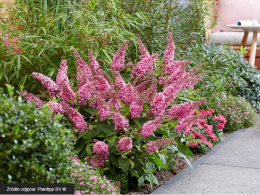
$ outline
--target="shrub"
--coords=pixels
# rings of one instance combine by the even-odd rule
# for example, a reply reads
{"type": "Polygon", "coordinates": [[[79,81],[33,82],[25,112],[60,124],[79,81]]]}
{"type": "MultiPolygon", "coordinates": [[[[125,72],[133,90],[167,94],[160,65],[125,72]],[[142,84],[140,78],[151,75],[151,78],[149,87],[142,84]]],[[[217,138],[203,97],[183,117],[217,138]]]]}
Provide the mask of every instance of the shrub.
{"type": "Polygon", "coordinates": [[[227,123],[225,129],[228,130],[235,130],[239,129],[253,126],[255,124],[257,115],[255,110],[244,98],[238,97],[228,96],[227,98],[223,98],[220,102],[220,106],[215,109],[219,113],[223,113],[227,119],[227,123]]]}
{"type": "Polygon", "coordinates": [[[246,61],[243,58],[240,52],[237,52],[223,45],[221,46],[212,44],[208,45],[198,45],[194,44],[187,50],[187,58],[193,61],[194,65],[199,64],[202,62],[207,62],[207,65],[203,66],[203,69],[207,71],[207,73],[203,78],[203,82],[200,83],[195,87],[200,90],[199,95],[208,99],[207,104],[208,108],[218,106],[222,97],[228,94],[245,98],[250,102],[252,106],[256,108],[260,108],[260,75],[258,70],[246,61]]]}
{"type": "Polygon", "coordinates": [[[75,184],[75,193],[76,195],[85,194],[119,194],[119,189],[118,184],[109,181],[106,177],[101,175],[97,169],[87,165],[81,162],[78,158],[74,157],[72,157],[73,162],[75,167],[72,173],[73,180],[75,184]]]}
{"type": "Polygon", "coordinates": [[[209,111],[202,110],[198,110],[200,111],[194,113],[195,115],[199,114],[202,118],[195,122],[189,130],[179,135],[179,139],[183,142],[189,147],[190,147],[193,152],[198,152],[205,153],[216,144],[220,142],[223,135],[223,129],[224,129],[227,122],[226,118],[222,115],[217,116],[213,116],[213,113],[216,111],[212,109],[207,110],[209,111]]]}
{"type": "MultiPolygon", "coordinates": [[[[87,65],[75,49],[74,53],[77,60],[77,81],[69,81],[67,74],[67,61],[62,61],[55,82],[48,77],[38,73],[32,73],[33,77],[40,81],[47,89],[50,97],[48,104],[55,113],[63,113],[68,116],[78,133],[77,151],[80,158],[85,160],[95,167],[102,167],[107,177],[121,182],[122,192],[127,192],[128,184],[134,187],[140,186],[146,180],[153,184],[159,184],[153,173],[158,169],[172,167],[174,163],[174,157],[178,154],[192,156],[190,150],[181,144],[175,143],[179,141],[174,139],[174,130],[180,132],[187,130],[199,116],[192,116],[195,109],[205,101],[203,100],[178,104],[174,101],[179,92],[184,89],[193,87],[203,74],[196,74],[199,66],[186,72],[185,68],[189,61],[174,61],[175,46],[171,35],[169,32],[167,45],[164,56],[164,62],[153,64],[157,60],[158,54],[150,55],[139,39],[140,61],[134,65],[124,65],[125,52],[128,42],[124,43],[115,54],[110,69],[106,71],[102,70],[91,51],[89,51],[89,65],[87,65]],[[161,72],[163,76],[157,78],[157,72],[161,72]],[[54,98],[58,98],[58,103],[54,98]],[[74,85],[78,82],[78,86],[74,85]]],[[[34,102],[37,106],[41,106],[43,102],[31,94],[24,92],[26,98],[34,102]]]]}
{"type": "Polygon", "coordinates": [[[69,170],[71,163],[68,157],[72,155],[71,151],[72,147],[71,139],[72,137],[71,130],[64,127],[61,123],[61,115],[56,115],[51,119],[53,111],[49,110],[48,106],[44,106],[40,109],[35,108],[31,103],[26,103],[20,98],[9,97],[0,93],[0,158],[0,183],[53,183],[51,182],[63,183],[71,181],[69,170]]]}

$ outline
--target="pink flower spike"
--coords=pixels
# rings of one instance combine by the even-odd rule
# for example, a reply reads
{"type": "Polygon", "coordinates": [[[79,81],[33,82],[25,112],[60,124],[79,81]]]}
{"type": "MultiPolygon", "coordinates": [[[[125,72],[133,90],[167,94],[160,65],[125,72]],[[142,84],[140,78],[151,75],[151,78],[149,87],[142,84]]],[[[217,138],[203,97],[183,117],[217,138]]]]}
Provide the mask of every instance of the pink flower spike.
{"type": "Polygon", "coordinates": [[[143,102],[140,100],[134,100],[130,105],[130,113],[132,118],[140,118],[140,114],[142,113],[143,109],[143,102]]]}
{"type": "Polygon", "coordinates": [[[47,89],[51,97],[55,96],[59,97],[60,96],[59,89],[58,85],[50,78],[40,73],[33,72],[32,75],[35,78],[41,82],[43,86],[47,89]]]}
{"type": "Polygon", "coordinates": [[[35,107],[37,108],[41,107],[44,103],[41,99],[37,97],[32,94],[27,92],[28,91],[23,90],[21,91],[22,93],[23,98],[33,103],[35,103],[35,107]]]}
{"type": "Polygon", "coordinates": [[[127,83],[120,92],[119,95],[123,101],[124,103],[128,104],[132,102],[132,100],[133,102],[135,98],[135,94],[134,89],[131,83],[127,83]]]}
{"type": "Polygon", "coordinates": [[[86,84],[79,87],[78,94],[78,103],[81,105],[85,105],[88,100],[91,100],[92,94],[94,90],[93,85],[94,87],[94,82],[88,82],[90,83],[86,83],[86,84]]]}
{"type": "Polygon", "coordinates": [[[132,145],[132,139],[128,137],[124,137],[120,139],[118,144],[117,147],[117,148],[121,149],[122,153],[126,153],[124,152],[129,151],[131,152],[133,146],[132,145]]]}
{"type": "Polygon", "coordinates": [[[54,112],[54,114],[60,113],[63,114],[65,113],[65,110],[64,110],[62,105],[57,102],[51,101],[49,102],[47,102],[46,105],[49,105],[49,109],[53,110],[54,112]]]}
{"type": "Polygon", "coordinates": [[[152,110],[151,111],[155,116],[159,116],[163,114],[167,105],[165,101],[165,95],[164,97],[163,93],[160,92],[156,94],[153,100],[152,106],[153,106],[152,110]]]}
{"type": "Polygon", "coordinates": [[[175,50],[175,45],[173,39],[173,37],[171,33],[168,33],[168,39],[167,41],[168,43],[164,53],[164,60],[165,64],[169,64],[169,63],[173,62],[174,58],[175,50]]]}
{"type": "Polygon", "coordinates": [[[65,101],[69,103],[71,103],[69,101],[74,102],[72,101],[74,101],[76,96],[75,95],[75,94],[71,88],[70,84],[65,81],[63,82],[62,83],[60,87],[61,95],[62,100],[65,102],[65,101]],[[68,101],[66,100],[70,100],[68,101]]]}
{"type": "Polygon", "coordinates": [[[95,76],[96,85],[97,89],[99,92],[103,92],[109,90],[111,88],[107,80],[102,76],[98,75],[99,76],[95,76]]]}
{"type": "Polygon", "coordinates": [[[104,159],[99,157],[92,157],[90,160],[90,162],[91,166],[96,167],[104,167],[104,159]]]}
{"type": "Polygon", "coordinates": [[[115,71],[119,71],[123,69],[124,67],[125,58],[126,48],[129,42],[130,41],[126,41],[118,50],[114,56],[113,59],[111,66],[111,69],[115,71]]]}
{"type": "Polygon", "coordinates": [[[78,112],[76,110],[69,106],[65,103],[62,104],[62,105],[66,112],[66,113],[69,117],[70,121],[74,124],[74,128],[79,130],[78,132],[79,134],[83,132],[88,128],[85,121],[83,116],[78,112]]]}
{"type": "Polygon", "coordinates": [[[126,84],[124,80],[121,76],[119,72],[117,70],[115,73],[115,84],[119,90],[122,90],[125,86],[126,84]]]}
{"type": "Polygon", "coordinates": [[[135,77],[139,77],[141,78],[145,76],[146,75],[150,74],[153,70],[153,62],[158,58],[158,54],[155,54],[149,57],[147,57],[143,59],[139,62],[136,65],[133,69],[131,75],[131,76],[135,78],[135,77]]]}
{"type": "Polygon", "coordinates": [[[162,117],[159,117],[154,120],[150,121],[149,121],[143,124],[142,129],[140,133],[144,138],[151,136],[153,133],[159,126],[163,119],[162,117]]]}
{"type": "Polygon", "coordinates": [[[114,122],[115,128],[115,130],[123,130],[121,129],[125,128],[129,126],[129,123],[125,117],[118,113],[112,113],[112,117],[114,122]]]}
{"type": "Polygon", "coordinates": [[[147,152],[151,155],[156,151],[159,149],[155,146],[148,146],[150,147],[146,147],[145,150],[147,152]]]}
{"type": "Polygon", "coordinates": [[[72,50],[77,61],[77,77],[79,82],[79,86],[81,86],[85,84],[89,81],[90,78],[92,78],[92,73],[90,69],[86,63],[80,55],[75,49],[72,49],[72,50]]]}
{"type": "Polygon", "coordinates": [[[93,152],[97,154],[103,159],[107,159],[109,154],[109,150],[108,145],[101,141],[96,142],[93,146],[93,152]]]}
{"type": "Polygon", "coordinates": [[[88,51],[89,61],[89,65],[92,71],[93,72],[94,72],[98,71],[100,67],[98,62],[97,61],[94,55],[93,54],[92,50],[90,50],[88,51]]]}
{"type": "Polygon", "coordinates": [[[64,82],[69,83],[69,80],[67,75],[68,65],[67,67],[67,62],[66,60],[62,60],[60,66],[58,73],[56,77],[56,81],[57,85],[62,86],[60,85],[64,82]]]}
{"type": "Polygon", "coordinates": [[[111,115],[111,110],[109,106],[107,105],[102,105],[104,106],[100,106],[102,107],[100,108],[98,113],[100,121],[104,121],[107,116],[111,115]]]}
{"type": "Polygon", "coordinates": [[[140,60],[143,60],[145,58],[150,57],[150,55],[146,48],[139,37],[137,39],[139,48],[139,52],[141,55],[140,56],[140,60]]]}

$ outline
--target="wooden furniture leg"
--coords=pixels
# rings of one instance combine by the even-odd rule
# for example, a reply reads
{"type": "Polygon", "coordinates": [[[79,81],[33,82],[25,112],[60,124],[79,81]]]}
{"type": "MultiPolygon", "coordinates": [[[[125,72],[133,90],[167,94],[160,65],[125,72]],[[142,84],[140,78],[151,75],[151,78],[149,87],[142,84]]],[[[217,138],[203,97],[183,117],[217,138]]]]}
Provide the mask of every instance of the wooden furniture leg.
{"type": "Polygon", "coordinates": [[[255,63],[256,50],[257,46],[257,36],[258,32],[256,30],[255,32],[254,30],[253,35],[251,46],[250,59],[249,61],[253,66],[255,63]]]}
{"type": "Polygon", "coordinates": [[[241,44],[241,46],[245,47],[246,45],[246,44],[248,37],[249,32],[247,31],[245,31],[244,34],[241,44]]]}

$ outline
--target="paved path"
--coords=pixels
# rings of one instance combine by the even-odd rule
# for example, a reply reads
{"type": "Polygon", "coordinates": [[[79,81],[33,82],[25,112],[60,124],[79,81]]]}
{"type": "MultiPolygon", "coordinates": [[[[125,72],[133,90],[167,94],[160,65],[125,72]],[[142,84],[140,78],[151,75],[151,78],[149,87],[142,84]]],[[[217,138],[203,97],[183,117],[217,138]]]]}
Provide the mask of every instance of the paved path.
{"type": "Polygon", "coordinates": [[[260,120],[258,120],[256,126],[251,128],[239,130],[229,135],[223,142],[219,144],[211,151],[193,163],[194,169],[193,171],[188,167],[167,182],[151,194],[260,194],[260,120]]]}

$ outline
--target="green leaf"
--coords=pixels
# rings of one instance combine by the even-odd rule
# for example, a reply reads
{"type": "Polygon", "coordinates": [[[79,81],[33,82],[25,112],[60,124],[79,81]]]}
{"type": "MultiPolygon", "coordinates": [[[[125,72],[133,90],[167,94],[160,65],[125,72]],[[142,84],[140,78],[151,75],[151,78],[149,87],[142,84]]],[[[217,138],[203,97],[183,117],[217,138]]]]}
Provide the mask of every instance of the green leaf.
{"type": "Polygon", "coordinates": [[[115,156],[111,155],[109,155],[109,159],[111,163],[115,166],[119,168],[119,164],[117,158],[115,156]]]}
{"type": "Polygon", "coordinates": [[[132,177],[136,177],[139,178],[139,175],[137,171],[132,169],[130,170],[129,171],[132,177]]]}
{"type": "Polygon", "coordinates": [[[152,156],[151,158],[150,156],[150,161],[159,167],[166,169],[167,167],[163,162],[162,160],[156,157],[152,156]]]}
{"type": "Polygon", "coordinates": [[[183,144],[184,143],[179,142],[177,147],[178,147],[179,152],[186,156],[187,157],[195,158],[194,157],[194,155],[188,147],[183,144]]]}
{"type": "Polygon", "coordinates": [[[93,115],[97,116],[98,114],[98,110],[97,110],[93,108],[86,108],[85,111],[93,115]]]}
{"type": "Polygon", "coordinates": [[[144,176],[140,176],[142,177],[138,178],[138,186],[141,187],[143,185],[144,181],[144,176]]]}
{"type": "Polygon", "coordinates": [[[121,169],[126,173],[128,172],[129,166],[129,160],[126,158],[122,158],[121,156],[118,160],[118,163],[121,169]]]}

